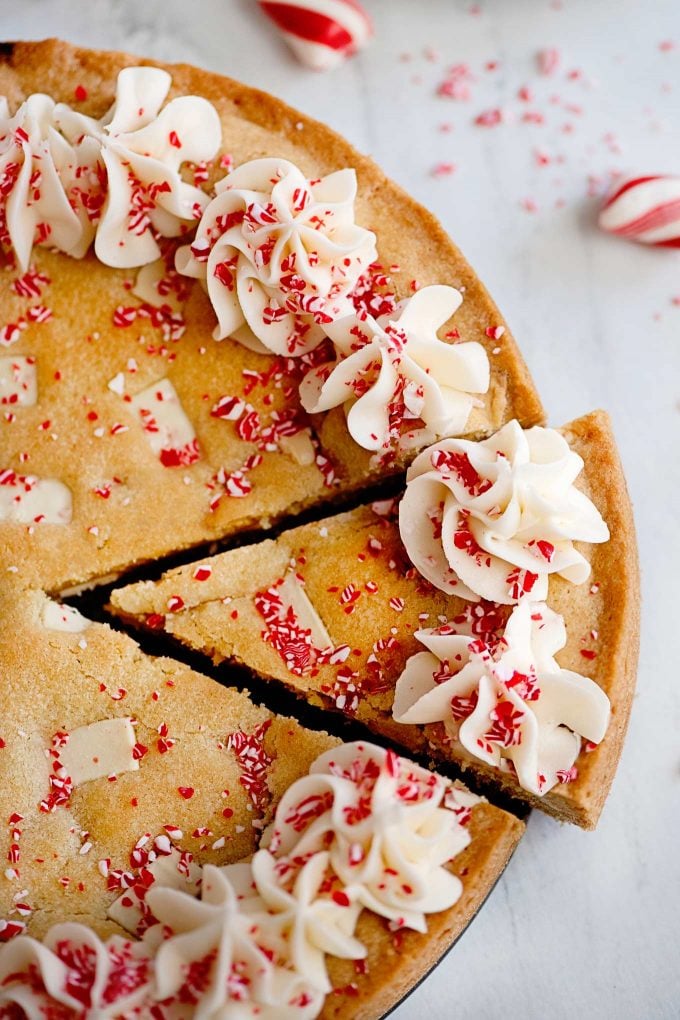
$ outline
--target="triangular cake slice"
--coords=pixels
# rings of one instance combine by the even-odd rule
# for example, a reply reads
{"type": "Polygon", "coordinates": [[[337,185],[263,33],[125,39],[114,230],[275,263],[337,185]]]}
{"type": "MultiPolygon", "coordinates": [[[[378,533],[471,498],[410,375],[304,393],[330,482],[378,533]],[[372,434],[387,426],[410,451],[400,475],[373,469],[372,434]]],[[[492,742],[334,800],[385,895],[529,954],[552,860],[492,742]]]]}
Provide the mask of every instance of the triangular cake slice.
{"type": "MultiPolygon", "coordinates": [[[[341,498],[400,467],[372,466],[370,453],[358,449],[349,435],[341,406],[310,419],[302,413],[297,391],[302,362],[249,349],[230,339],[212,340],[216,314],[198,281],[172,271],[176,243],[169,241],[163,262],[140,279],[136,269],[110,268],[90,253],[80,259],[35,246],[29,266],[2,273],[0,392],[3,396],[0,521],[0,558],[50,592],[78,586],[181,549],[270,523],[305,508],[341,498]],[[148,298],[154,286],[158,292],[155,306],[148,298]]],[[[344,169],[357,171],[356,224],[377,234],[378,260],[362,282],[360,301],[376,313],[428,285],[443,284],[459,288],[464,298],[445,334],[484,345],[491,367],[490,387],[471,413],[464,432],[487,435],[513,416],[527,425],[542,420],[541,404],[510,332],[479,280],[433,217],[330,129],[288,108],[277,99],[223,77],[182,65],[166,67],[173,80],[167,100],[192,95],[211,102],[221,121],[222,143],[208,167],[183,165],[184,177],[207,191],[229,168],[261,156],[289,160],[313,179],[344,169]]],[[[127,55],[82,50],[57,41],[5,45],[0,56],[0,96],[6,96],[12,114],[32,92],[72,106],[71,116],[103,117],[112,104],[120,69],[149,64],[127,55]]]]}
{"type": "MultiPolygon", "coordinates": [[[[560,782],[542,796],[519,785],[513,767],[494,768],[448,735],[440,724],[417,725],[395,722],[392,712],[396,683],[411,656],[425,649],[413,632],[458,620],[469,624],[466,633],[486,639],[495,628],[506,623],[510,607],[471,602],[439,591],[421,577],[408,561],[392,507],[381,502],[284,532],[275,540],[237,549],[166,573],[158,583],[142,582],[112,592],[111,605],[116,613],[140,626],[161,630],[218,662],[238,662],[260,676],[279,680],[309,701],[351,714],[375,731],[417,752],[429,751],[442,760],[450,759],[560,818],[590,828],[596,824],[611,783],[622,746],[634,688],[639,636],[639,603],[636,546],[631,508],[608,417],[597,411],[560,429],[571,449],[582,457],[586,466],[576,484],[589,496],[609,528],[610,540],[599,544],[574,543],[579,555],[590,563],[591,575],[580,585],[551,574],[547,599],[548,609],[564,618],[566,633],[548,673],[558,673],[557,681],[585,689],[600,708],[604,691],[612,709],[605,738],[596,746],[586,741],[574,764],[558,775],[560,782]],[[309,655],[309,644],[322,652],[309,655]]],[[[533,702],[539,701],[535,680],[517,714],[533,715],[533,702]]],[[[439,684],[458,666],[451,662],[437,678],[439,684]]],[[[473,707],[468,698],[459,717],[469,715],[473,707]]],[[[561,726],[559,738],[574,739],[561,726]]],[[[568,699],[566,719],[575,710],[568,699]]],[[[514,742],[531,738],[521,732],[514,742]]]]}
{"type": "MultiPolygon", "coordinates": [[[[149,889],[170,888],[194,895],[204,865],[227,865],[253,854],[282,797],[322,753],[343,751],[338,740],[255,706],[246,694],[226,688],[170,659],[147,657],[131,639],[54,602],[41,592],[5,583],[0,594],[0,614],[5,625],[0,640],[4,682],[0,728],[0,803],[3,821],[0,848],[7,865],[0,895],[0,1004],[12,998],[22,932],[42,940],[54,924],[74,921],[101,936],[140,934],[149,920],[143,909],[149,889]],[[14,979],[6,976],[10,950],[14,979]]],[[[471,810],[469,844],[451,861],[451,872],[462,879],[462,893],[453,907],[428,917],[427,934],[400,928],[365,910],[355,934],[368,949],[365,961],[328,959],[332,988],[322,1016],[381,1015],[423,975],[468,923],[496,880],[524,829],[520,820],[465,793],[455,793],[471,810]]]]}

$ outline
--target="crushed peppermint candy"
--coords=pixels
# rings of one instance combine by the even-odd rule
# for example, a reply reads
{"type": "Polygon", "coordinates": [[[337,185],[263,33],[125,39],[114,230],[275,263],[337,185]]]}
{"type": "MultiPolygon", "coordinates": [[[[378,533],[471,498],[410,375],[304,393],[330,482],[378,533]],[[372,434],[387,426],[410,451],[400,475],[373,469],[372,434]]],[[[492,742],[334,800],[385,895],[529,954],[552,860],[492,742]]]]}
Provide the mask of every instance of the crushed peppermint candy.
{"type": "Polygon", "coordinates": [[[271,720],[266,720],[249,733],[240,730],[230,734],[227,740],[227,749],[233,751],[241,770],[240,783],[244,788],[254,808],[264,813],[271,798],[271,792],[267,784],[267,774],[273,760],[266,750],[264,744],[264,738],[271,724],[271,720]]]}

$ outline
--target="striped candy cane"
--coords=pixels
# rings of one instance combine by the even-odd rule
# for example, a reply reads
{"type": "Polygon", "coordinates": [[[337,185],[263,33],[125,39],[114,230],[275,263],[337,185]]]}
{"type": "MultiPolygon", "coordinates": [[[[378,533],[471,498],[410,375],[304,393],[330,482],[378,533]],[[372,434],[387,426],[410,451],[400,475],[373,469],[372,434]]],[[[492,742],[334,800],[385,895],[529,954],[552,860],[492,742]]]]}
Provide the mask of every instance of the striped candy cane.
{"type": "Polygon", "coordinates": [[[666,247],[680,247],[680,177],[655,175],[628,179],[624,182],[610,195],[600,213],[598,222],[602,229],[615,235],[644,244],[666,247]]]}
{"type": "Polygon", "coordinates": [[[367,14],[356,0],[296,0],[289,2],[282,0],[258,0],[259,6],[277,26],[298,59],[309,68],[316,70],[327,70],[340,65],[345,58],[355,53],[366,44],[372,33],[372,24],[367,14]]]}

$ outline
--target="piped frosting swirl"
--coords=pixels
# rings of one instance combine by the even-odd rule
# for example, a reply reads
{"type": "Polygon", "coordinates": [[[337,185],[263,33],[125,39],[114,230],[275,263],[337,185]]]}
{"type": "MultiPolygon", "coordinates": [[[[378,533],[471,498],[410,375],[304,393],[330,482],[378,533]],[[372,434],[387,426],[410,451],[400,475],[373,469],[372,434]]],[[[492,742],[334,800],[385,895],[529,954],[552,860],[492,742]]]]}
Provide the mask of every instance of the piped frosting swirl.
{"type": "Polygon", "coordinates": [[[336,360],[311,369],[302,381],[300,392],[303,406],[310,413],[322,412],[341,405],[345,408],[348,428],[354,440],[368,451],[412,448],[464,430],[472,409],[489,387],[489,361],[483,346],[476,342],[452,343],[439,339],[437,332],[461,304],[462,297],[456,289],[446,286],[428,286],[397,306],[395,313],[375,319],[366,313],[356,312],[327,324],[324,328],[336,348],[336,360]]]}
{"type": "Polygon", "coordinates": [[[125,268],[144,265],[160,257],[157,237],[173,237],[192,229],[208,203],[207,194],[181,179],[181,164],[209,160],[215,155],[221,139],[221,126],[216,110],[205,98],[184,95],[163,106],[171,85],[171,76],[160,68],[130,67],[119,72],[114,105],[102,119],[96,120],[42,94],[30,95],[11,117],[6,99],[0,97],[0,246],[26,271],[34,244],[57,249],[78,259],[85,255],[94,237],[96,255],[106,265],[125,268]]]}
{"type": "Polygon", "coordinates": [[[444,779],[373,745],[357,742],[325,753],[313,765],[308,776],[298,781],[282,796],[271,836],[271,850],[279,859],[290,860],[318,852],[323,847],[329,847],[329,866],[342,883],[349,898],[399,926],[426,931],[425,914],[447,908],[457,901],[461,891],[460,881],[442,866],[468,845],[470,833],[458,823],[455,813],[443,805],[451,786],[444,779]]]}
{"type": "Polygon", "coordinates": [[[593,680],[559,666],[553,656],[567,644],[564,619],[544,604],[524,600],[513,609],[503,629],[474,637],[463,623],[449,623],[435,629],[418,630],[415,635],[427,650],[411,656],[396,684],[393,714],[395,721],[406,724],[443,723],[449,739],[462,745],[468,753],[494,767],[513,770],[522,788],[542,797],[559,782],[567,782],[576,777],[574,764],[581,750],[581,737],[598,744],[603,738],[610,718],[609,698],[593,680]]]}
{"type": "Polygon", "coordinates": [[[608,528],[592,501],[573,484],[583,468],[583,460],[557,431],[539,426],[524,431],[514,419],[491,437],[480,442],[448,438],[422,452],[408,469],[406,490],[399,509],[400,534],[406,550],[418,571],[440,590],[475,601],[480,598],[509,605],[530,594],[533,599],[542,600],[547,596],[549,576],[554,573],[578,585],[590,576],[590,564],[573,542],[600,543],[610,538],[608,528]]]}
{"type": "Polygon", "coordinates": [[[171,76],[163,69],[148,67],[129,67],[119,72],[114,104],[100,121],[84,115],[61,103],[55,109],[55,120],[60,130],[75,148],[82,173],[87,171],[90,181],[97,181],[99,192],[90,191],[88,207],[96,224],[95,253],[104,264],[120,268],[136,267],[152,262],[162,254],[156,237],[174,237],[192,230],[208,203],[207,194],[182,179],[180,168],[184,162],[198,163],[213,158],[221,142],[221,124],[215,108],[205,99],[195,96],[179,96],[163,106],[171,85],[171,76]]]}
{"type": "Polygon", "coordinates": [[[81,183],[76,151],[58,131],[54,100],[44,94],[33,94],[26,99],[11,117],[6,98],[0,96],[0,246],[9,258],[14,258],[23,272],[28,269],[33,245],[44,245],[78,257],[82,256],[91,242],[94,232],[79,196],[81,183]]]}
{"type": "Polygon", "coordinates": [[[2,1006],[18,1006],[22,1011],[19,1015],[30,1018],[49,1017],[76,1017],[80,1020],[111,1020],[124,1016],[137,1015],[136,1010],[148,1000],[153,976],[153,963],[145,946],[114,935],[104,944],[93,931],[81,924],[65,923],[51,927],[42,943],[28,936],[19,936],[3,946],[0,952],[0,1014],[5,1015],[2,1006]],[[55,1004],[64,1008],[55,1010],[55,1004]]]}
{"type": "Polygon", "coordinates": [[[174,889],[152,888],[148,894],[149,905],[162,924],[162,934],[158,926],[149,930],[145,941],[152,944],[161,938],[155,954],[156,998],[174,1003],[193,1002],[192,1016],[196,1018],[239,1017],[262,1017],[266,1020],[291,1017],[311,1018],[319,1014],[325,993],[293,968],[287,966],[287,949],[263,903],[249,882],[251,873],[248,865],[217,868],[209,865],[204,868],[200,901],[174,889]],[[201,977],[200,986],[195,987],[198,973],[201,977]]]}
{"type": "Polygon", "coordinates": [[[355,171],[347,168],[310,181],[294,164],[284,159],[265,158],[244,163],[216,185],[216,196],[205,211],[192,244],[177,251],[176,267],[181,273],[204,280],[218,320],[215,339],[231,336],[253,350],[294,357],[308,352],[324,340],[324,326],[352,309],[349,293],[376,256],[375,235],[354,223],[354,203],[357,187],[355,171]]]}

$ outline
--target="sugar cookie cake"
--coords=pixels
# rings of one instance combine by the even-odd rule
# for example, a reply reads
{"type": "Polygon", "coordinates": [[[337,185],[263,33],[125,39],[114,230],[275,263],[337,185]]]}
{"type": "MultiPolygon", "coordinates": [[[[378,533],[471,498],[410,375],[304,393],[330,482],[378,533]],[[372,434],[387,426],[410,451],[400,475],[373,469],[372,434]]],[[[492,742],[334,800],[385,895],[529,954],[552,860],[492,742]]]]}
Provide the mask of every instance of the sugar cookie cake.
{"type": "Polygon", "coordinates": [[[632,512],[607,416],[596,411],[559,430],[545,427],[542,405],[513,338],[481,283],[434,218],[331,130],[266,95],[216,74],[51,41],[0,46],[0,664],[0,795],[6,868],[0,888],[0,1017],[349,1017],[376,1020],[414,987],[464,929],[499,877],[523,832],[523,821],[507,809],[507,794],[588,828],[596,825],[618,761],[632,698],[638,643],[638,579],[632,512]],[[279,681],[326,713],[301,722],[275,710],[274,688],[260,681],[279,681]],[[486,800],[448,776],[451,764],[485,786],[486,800]],[[364,727],[355,740],[339,740],[338,710],[364,727]],[[265,704],[258,706],[229,662],[249,669],[265,704]],[[183,663],[187,648],[203,654],[208,677],[183,663]]]}

